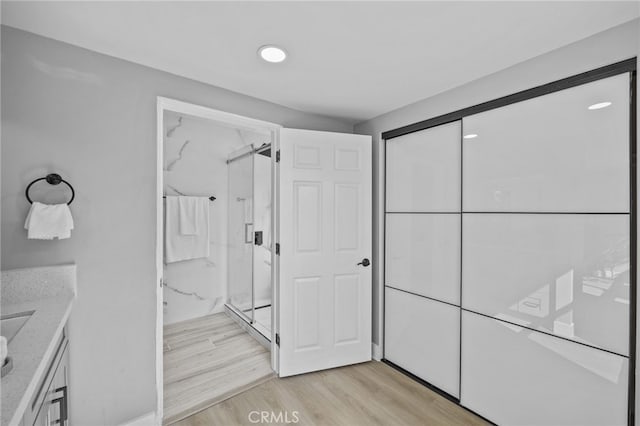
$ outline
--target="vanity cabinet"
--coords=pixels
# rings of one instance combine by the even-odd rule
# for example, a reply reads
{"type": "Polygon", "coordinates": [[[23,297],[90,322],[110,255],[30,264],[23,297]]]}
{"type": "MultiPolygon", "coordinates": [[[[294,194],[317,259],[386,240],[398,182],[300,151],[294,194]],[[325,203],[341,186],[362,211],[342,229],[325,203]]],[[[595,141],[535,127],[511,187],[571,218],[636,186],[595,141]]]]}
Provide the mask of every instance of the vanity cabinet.
{"type": "Polygon", "coordinates": [[[68,402],[68,389],[69,361],[68,348],[69,344],[66,334],[66,327],[56,347],[54,355],[45,370],[45,374],[41,381],[33,398],[28,407],[23,420],[23,426],[40,426],[59,425],[64,426],[68,425],[68,415],[69,411],[68,402]]]}

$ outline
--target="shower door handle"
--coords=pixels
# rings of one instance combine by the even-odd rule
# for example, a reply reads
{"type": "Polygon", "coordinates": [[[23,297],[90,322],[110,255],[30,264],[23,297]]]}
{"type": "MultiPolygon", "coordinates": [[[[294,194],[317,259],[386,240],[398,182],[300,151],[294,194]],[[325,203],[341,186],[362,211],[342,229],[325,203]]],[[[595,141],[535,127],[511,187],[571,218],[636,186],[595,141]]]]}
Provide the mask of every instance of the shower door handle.
{"type": "Polygon", "coordinates": [[[245,227],[244,230],[245,234],[244,238],[244,242],[249,244],[253,244],[253,233],[249,231],[249,227],[253,225],[253,223],[245,223],[245,227]]]}

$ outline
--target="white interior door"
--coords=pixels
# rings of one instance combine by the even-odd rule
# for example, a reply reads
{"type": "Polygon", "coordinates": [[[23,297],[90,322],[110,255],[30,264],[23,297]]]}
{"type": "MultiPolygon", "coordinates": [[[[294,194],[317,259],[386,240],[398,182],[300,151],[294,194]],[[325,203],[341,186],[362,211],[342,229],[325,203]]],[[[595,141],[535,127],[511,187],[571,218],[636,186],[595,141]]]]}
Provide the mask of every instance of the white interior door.
{"type": "Polygon", "coordinates": [[[367,361],[371,360],[371,233],[372,209],[371,136],[291,129],[282,129],[280,133],[280,239],[279,322],[280,354],[279,373],[281,377],[367,361]]]}

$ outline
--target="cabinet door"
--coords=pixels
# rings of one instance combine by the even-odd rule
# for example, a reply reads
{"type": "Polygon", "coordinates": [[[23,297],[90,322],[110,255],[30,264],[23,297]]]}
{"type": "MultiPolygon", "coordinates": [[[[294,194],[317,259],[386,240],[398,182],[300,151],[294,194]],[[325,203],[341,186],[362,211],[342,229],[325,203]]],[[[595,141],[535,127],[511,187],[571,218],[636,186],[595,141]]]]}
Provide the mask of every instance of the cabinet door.
{"type": "Polygon", "coordinates": [[[53,423],[55,418],[52,414],[51,394],[50,391],[47,391],[47,394],[38,414],[34,421],[33,426],[49,426],[53,423]]]}
{"type": "Polygon", "coordinates": [[[51,406],[52,421],[59,425],[65,426],[68,422],[69,413],[68,406],[69,401],[68,394],[68,374],[69,362],[68,347],[67,345],[61,358],[52,381],[50,390],[52,397],[52,408],[51,406]]]}
{"type": "Polygon", "coordinates": [[[68,378],[68,367],[69,363],[68,352],[68,346],[66,346],[61,357],[57,358],[53,363],[57,362],[57,367],[45,394],[43,402],[33,424],[35,426],[44,426],[59,425],[64,426],[68,424],[68,394],[67,390],[68,378]]]}

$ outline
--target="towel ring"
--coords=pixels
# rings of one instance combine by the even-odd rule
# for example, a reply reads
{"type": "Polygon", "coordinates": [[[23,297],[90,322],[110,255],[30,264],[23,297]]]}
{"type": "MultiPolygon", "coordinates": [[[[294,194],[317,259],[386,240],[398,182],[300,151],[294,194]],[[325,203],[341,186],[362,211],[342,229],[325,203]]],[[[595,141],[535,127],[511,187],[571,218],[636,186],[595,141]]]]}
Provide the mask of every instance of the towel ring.
{"type": "Polygon", "coordinates": [[[67,203],[69,206],[73,201],[75,197],[75,191],[72,185],[63,179],[60,175],[55,173],[51,173],[44,177],[33,180],[26,188],[25,193],[27,199],[29,203],[33,204],[33,202],[29,195],[29,191],[32,185],[39,181],[44,180],[51,185],[57,185],[61,183],[65,183],[69,187],[71,191],[71,199],[67,203]]]}

